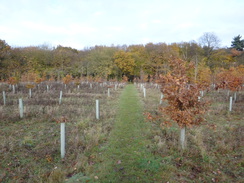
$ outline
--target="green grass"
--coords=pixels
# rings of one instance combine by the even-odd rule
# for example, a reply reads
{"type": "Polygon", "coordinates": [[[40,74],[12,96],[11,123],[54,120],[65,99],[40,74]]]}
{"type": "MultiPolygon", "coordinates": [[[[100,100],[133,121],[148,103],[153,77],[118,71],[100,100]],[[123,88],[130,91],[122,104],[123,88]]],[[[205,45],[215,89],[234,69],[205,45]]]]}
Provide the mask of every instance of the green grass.
{"type": "Polygon", "coordinates": [[[160,170],[167,167],[162,164],[162,158],[159,156],[154,156],[151,152],[149,147],[151,147],[151,142],[148,137],[150,133],[150,126],[144,120],[142,103],[140,102],[137,90],[133,85],[128,85],[124,90],[120,98],[119,103],[119,107],[114,128],[109,139],[107,146],[102,148],[101,155],[99,159],[100,163],[97,162],[96,166],[91,170],[96,173],[91,174],[91,178],[95,181],[100,182],[154,182],[160,180],[160,170]]]}

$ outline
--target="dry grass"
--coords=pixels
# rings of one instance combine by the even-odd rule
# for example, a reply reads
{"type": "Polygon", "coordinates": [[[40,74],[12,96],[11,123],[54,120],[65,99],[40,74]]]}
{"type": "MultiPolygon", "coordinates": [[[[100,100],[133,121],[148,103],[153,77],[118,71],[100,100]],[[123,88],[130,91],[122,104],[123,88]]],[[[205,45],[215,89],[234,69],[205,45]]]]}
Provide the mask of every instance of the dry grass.
{"type": "MultiPolygon", "coordinates": [[[[3,106],[2,98],[0,96],[0,182],[63,182],[67,179],[71,182],[81,181],[92,182],[89,176],[97,173],[88,174],[93,171],[95,163],[102,161],[100,152],[105,148],[109,141],[115,118],[118,101],[118,96],[121,90],[116,91],[112,90],[110,99],[107,95],[107,89],[93,82],[93,88],[90,88],[90,84],[83,83],[79,91],[74,84],[67,85],[67,89],[63,91],[62,105],[58,105],[59,91],[65,87],[58,83],[49,83],[50,91],[46,92],[46,82],[37,88],[33,89],[33,98],[28,98],[28,89],[21,85],[16,89],[17,93],[13,95],[7,85],[1,85],[0,92],[7,91],[7,105],[3,106]],[[67,144],[66,155],[63,161],[60,157],[59,131],[60,127],[56,121],[65,115],[69,121],[66,126],[67,134],[67,144]],[[18,110],[18,97],[23,97],[25,108],[24,118],[20,120],[18,110]],[[95,120],[95,99],[99,99],[101,107],[101,120],[95,120]]],[[[155,165],[160,164],[159,171],[154,171],[156,177],[163,177],[157,182],[186,182],[243,182],[243,156],[244,128],[243,124],[244,118],[243,114],[244,108],[244,92],[239,92],[232,113],[228,112],[229,107],[227,91],[221,90],[206,92],[204,97],[212,102],[209,110],[205,117],[207,122],[200,126],[187,129],[187,148],[184,152],[179,150],[179,127],[175,124],[167,128],[160,128],[160,121],[147,122],[149,135],[147,141],[147,150],[159,160],[155,165]]],[[[143,98],[143,93],[138,86],[139,95],[145,112],[150,112],[154,114],[160,114],[158,110],[160,99],[160,90],[155,85],[147,84],[147,97],[143,98]]],[[[140,162],[143,167],[145,162],[140,162]]],[[[143,180],[143,174],[140,179],[143,180]]],[[[167,105],[164,101],[163,105],[167,105]]]]}
{"type": "Polygon", "coordinates": [[[93,88],[90,88],[90,83],[83,83],[79,90],[74,84],[69,84],[65,91],[62,83],[44,83],[33,89],[31,99],[28,95],[28,90],[23,84],[19,84],[14,95],[7,85],[1,85],[0,91],[6,91],[7,97],[7,105],[3,106],[2,98],[0,96],[0,155],[0,182],[61,182],[80,171],[84,172],[92,162],[91,157],[93,152],[97,147],[106,142],[113,125],[117,101],[121,88],[116,91],[111,89],[111,97],[107,98],[107,88],[101,86],[97,83],[93,83],[93,88]],[[56,122],[64,115],[68,120],[66,127],[66,155],[64,159],[60,159],[60,125],[56,122]],[[24,106],[24,118],[20,120],[18,109],[18,98],[23,98],[24,106]],[[100,99],[101,115],[100,120],[95,120],[95,100],[100,99]],[[63,95],[62,104],[59,105],[59,91],[63,89],[63,95]],[[46,91],[46,84],[50,85],[50,90],[46,91]]]}
{"type": "MultiPolygon", "coordinates": [[[[179,151],[178,145],[179,143],[179,127],[174,124],[170,127],[161,129],[159,121],[150,122],[152,127],[151,134],[151,140],[154,144],[151,149],[155,155],[159,155],[165,157],[165,163],[168,167],[163,174],[166,181],[175,182],[242,182],[243,178],[243,162],[244,128],[243,124],[244,118],[243,114],[244,108],[244,91],[238,93],[238,100],[234,103],[232,112],[228,112],[229,108],[229,97],[227,96],[227,91],[222,90],[220,91],[211,91],[204,96],[212,102],[209,111],[206,115],[206,122],[200,126],[187,129],[187,149],[183,152],[179,151]]],[[[147,85],[147,99],[143,98],[143,94],[141,94],[145,107],[145,111],[154,114],[160,114],[157,112],[160,96],[160,91],[153,86],[147,85]]],[[[167,105],[165,102],[161,105],[167,105]]]]}

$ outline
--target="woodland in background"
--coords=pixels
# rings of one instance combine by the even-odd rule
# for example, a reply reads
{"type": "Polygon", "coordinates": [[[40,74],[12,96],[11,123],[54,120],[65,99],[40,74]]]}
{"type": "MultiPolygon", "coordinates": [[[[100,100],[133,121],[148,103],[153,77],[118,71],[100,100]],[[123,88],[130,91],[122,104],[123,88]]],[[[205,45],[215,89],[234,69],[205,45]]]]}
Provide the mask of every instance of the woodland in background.
{"type": "Polygon", "coordinates": [[[120,80],[125,79],[131,81],[135,80],[143,82],[157,80],[161,74],[166,74],[170,70],[169,61],[173,58],[179,58],[194,66],[189,74],[193,81],[199,81],[211,76],[210,80],[213,84],[216,75],[226,69],[240,67],[244,64],[244,55],[243,50],[244,40],[241,40],[241,36],[236,36],[233,40],[230,48],[219,48],[220,41],[214,33],[205,33],[200,37],[198,42],[194,41],[168,44],[164,43],[149,43],[145,45],[99,46],[90,47],[83,50],[79,50],[69,47],[59,46],[51,48],[50,46],[46,45],[23,47],[10,47],[6,41],[0,39],[0,80],[5,81],[14,76],[18,81],[32,81],[34,77],[39,77],[45,79],[50,79],[60,80],[68,74],[75,78],[87,80],[120,80]]]}

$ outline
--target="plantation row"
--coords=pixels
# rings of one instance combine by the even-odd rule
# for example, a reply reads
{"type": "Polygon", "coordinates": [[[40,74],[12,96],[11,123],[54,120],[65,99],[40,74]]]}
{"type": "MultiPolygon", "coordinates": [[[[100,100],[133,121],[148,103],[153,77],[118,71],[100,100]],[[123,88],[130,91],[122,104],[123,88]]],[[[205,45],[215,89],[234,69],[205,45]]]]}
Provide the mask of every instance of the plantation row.
{"type": "MultiPolygon", "coordinates": [[[[208,110],[204,116],[204,120],[200,126],[191,126],[185,131],[187,144],[184,151],[179,151],[180,139],[180,133],[181,129],[176,123],[164,124],[168,120],[166,114],[161,111],[161,107],[168,107],[168,101],[164,100],[159,106],[159,99],[162,92],[156,87],[152,87],[146,83],[145,87],[148,94],[144,98],[144,94],[140,84],[135,85],[140,93],[140,94],[144,107],[144,113],[147,123],[151,125],[149,138],[151,143],[148,147],[155,157],[155,161],[151,161],[152,166],[157,164],[156,160],[160,159],[160,165],[165,171],[157,171],[152,177],[155,175],[161,175],[163,182],[182,182],[186,183],[191,182],[242,182],[243,178],[243,148],[244,129],[243,124],[244,118],[243,114],[244,108],[244,91],[232,92],[225,89],[220,89],[216,90],[213,86],[210,90],[204,90],[202,100],[210,102],[208,110]],[[229,112],[229,99],[231,95],[233,98],[233,108],[232,112],[229,112]],[[234,102],[235,94],[236,92],[236,99],[234,102]]],[[[200,92],[198,95],[201,96],[200,92]]],[[[158,182],[162,181],[154,181],[158,182]]]]}
{"type": "MultiPolygon", "coordinates": [[[[27,88],[31,83],[21,83],[17,85],[13,85],[1,84],[1,89],[3,96],[0,101],[0,105],[4,105],[7,107],[15,106],[12,108],[13,112],[17,106],[18,108],[18,99],[23,99],[25,108],[25,112],[29,117],[31,112],[34,116],[37,113],[45,113],[44,111],[49,107],[57,105],[62,103],[70,105],[77,105],[84,106],[89,105],[89,96],[96,95],[97,99],[107,95],[109,97],[113,92],[122,87],[125,84],[117,83],[93,83],[83,82],[78,85],[73,83],[68,84],[64,84],[56,82],[44,82],[39,84],[32,88],[27,88]],[[83,98],[82,102],[75,99],[77,98],[83,98]],[[39,112],[36,110],[40,110],[39,112]]],[[[7,114],[3,112],[2,115],[7,114]]],[[[10,115],[13,117],[13,114],[10,115]]]]}
{"type": "Polygon", "coordinates": [[[108,135],[112,128],[118,95],[125,84],[121,83],[90,83],[84,82],[77,85],[70,83],[66,85],[56,82],[43,82],[33,88],[31,99],[29,95],[29,89],[25,86],[31,83],[20,83],[15,87],[15,91],[13,94],[13,87],[6,84],[1,84],[0,88],[1,92],[5,91],[6,95],[6,105],[4,105],[3,98],[0,96],[0,157],[1,161],[0,168],[0,181],[7,182],[53,182],[60,182],[54,177],[57,177],[55,172],[63,171],[62,177],[71,175],[89,165],[89,158],[93,150],[99,144],[106,142],[108,135]],[[60,157],[60,125],[58,123],[66,121],[66,154],[63,162],[60,157]],[[18,101],[22,97],[24,108],[24,117],[20,118],[18,101]],[[96,100],[99,100],[100,108],[100,116],[99,121],[96,117],[96,100]],[[62,104],[59,103],[60,91],[62,91],[62,104]],[[108,96],[108,90],[109,88],[110,96],[108,96]]]}

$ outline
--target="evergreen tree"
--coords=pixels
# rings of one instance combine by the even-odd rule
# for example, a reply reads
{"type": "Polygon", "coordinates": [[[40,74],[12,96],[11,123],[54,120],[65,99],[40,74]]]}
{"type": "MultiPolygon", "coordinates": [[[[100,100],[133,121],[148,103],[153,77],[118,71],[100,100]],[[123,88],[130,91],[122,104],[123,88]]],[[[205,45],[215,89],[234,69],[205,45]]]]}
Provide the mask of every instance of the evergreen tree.
{"type": "Polygon", "coordinates": [[[243,51],[244,47],[244,39],[241,40],[241,36],[239,35],[235,37],[234,37],[232,42],[230,43],[232,43],[231,48],[234,48],[239,51],[243,51]]]}

